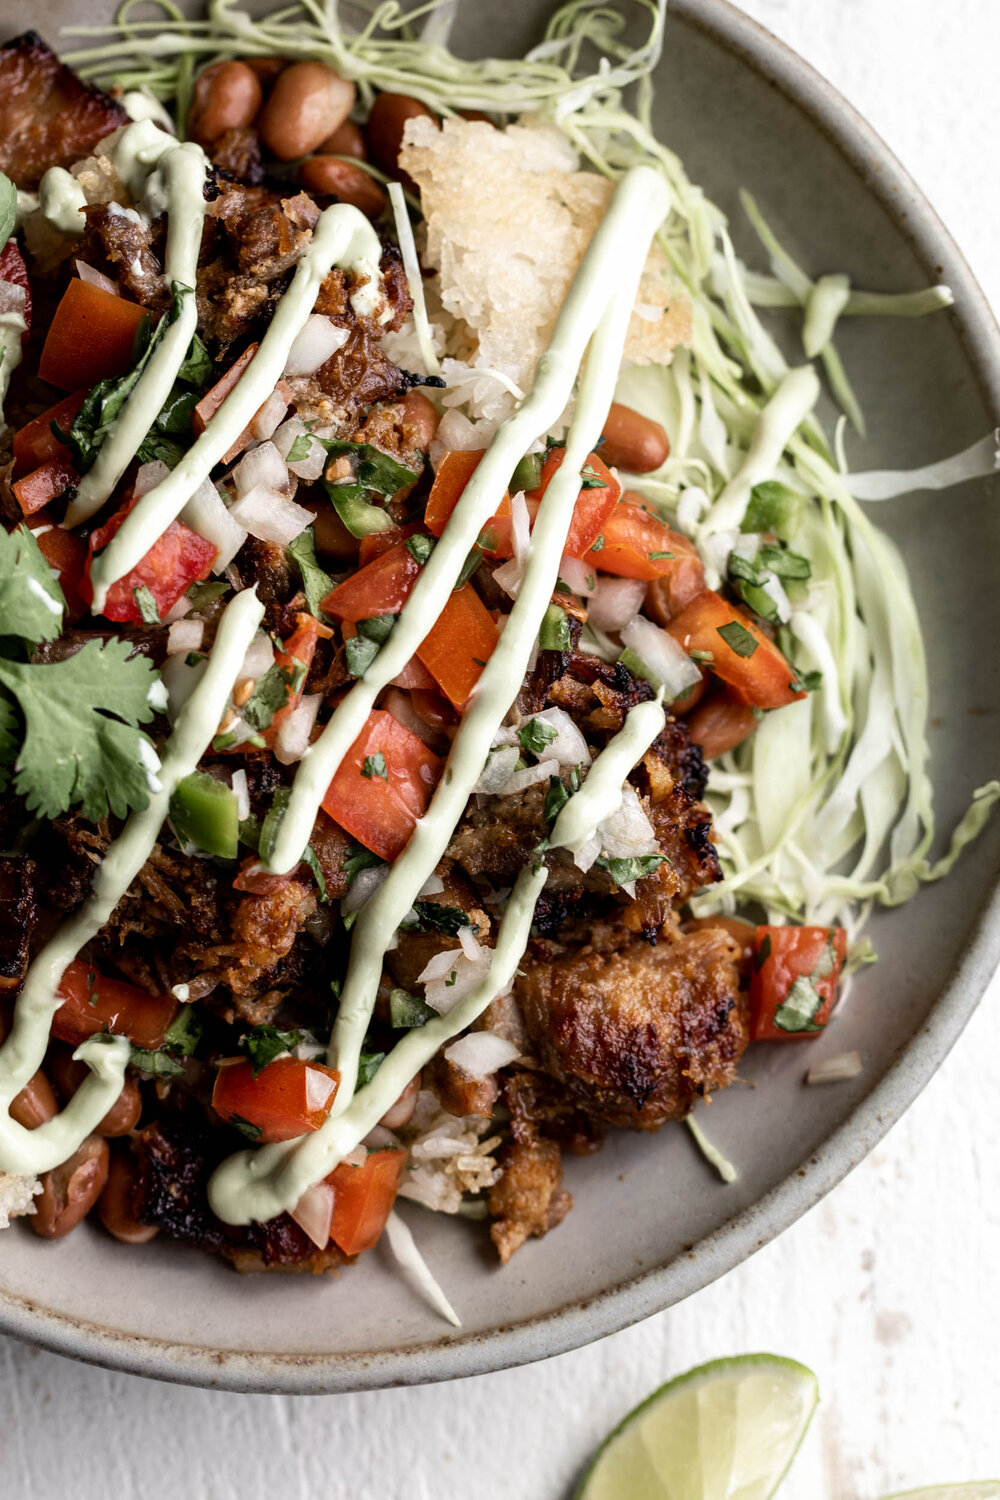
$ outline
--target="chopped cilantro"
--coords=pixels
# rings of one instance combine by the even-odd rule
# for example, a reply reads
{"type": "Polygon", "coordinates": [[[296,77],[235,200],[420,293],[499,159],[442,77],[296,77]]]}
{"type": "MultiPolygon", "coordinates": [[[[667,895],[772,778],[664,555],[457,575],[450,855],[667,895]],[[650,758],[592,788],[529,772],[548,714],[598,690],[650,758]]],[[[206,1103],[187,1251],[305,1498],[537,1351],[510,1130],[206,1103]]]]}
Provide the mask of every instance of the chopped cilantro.
{"type": "Polygon", "coordinates": [[[194,1055],[204,1029],[204,1018],[202,1012],[191,1004],[185,1004],[180,1007],[177,1015],[164,1035],[163,1050],[185,1056],[194,1055]]]}
{"type": "Polygon", "coordinates": [[[243,1136],[252,1142],[258,1142],[262,1135],[262,1128],[239,1114],[232,1114],[226,1118],[226,1123],[238,1130],[243,1136]]]}
{"type": "Polygon", "coordinates": [[[605,538],[603,534],[600,534],[593,543],[590,549],[592,551],[598,551],[603,550],[605,543],[605,538]]]}
{"type": "Polygon", "coordinates": [[[570,794],[565,785],[559,777],[552,775],[549,780],[549,788],[546,794],[544,805],[544,816],[550,825],[554,822],[563,807],[569,799],[570,794]]]}
{"type": "Polygon", "coordinates": [[[539,718],[531,718],[518,730],[517,737],[522,749],[537,756],[541,755],[547,745],[551,744],[558,736],[558,731],[546,721],[539,718]]]}
{"type": "Polygon", "coordinates": [[[362,764],[362,776],[367,779],[380,778],[388,782],[388,773],[383,753],[378,750],[374,755],[366,756],[362,764]]]}
{"type": "Polygon", "coordinates": [[[776,575],[783,579],[805,580],[811,578],[811,564],[807,558],[781,545],[766,544],[759,551],[757,561],[776,575]]]}
{"type": "MultiPolygon", "coordinates": [[[[460,908],[425,900],[414,901],[413,909],[417,917],[417,922],[405,924],[405,930],[412,931],[435,932],[448,936],[456,936],[461,928],[470,926],[468,914],[460,908]]],[[[471,923],[474,934],[478,934],[479,926],[471,923]]]]}
{"type": "Polygon", "coordinates": [[[345,663],[351,676],[361,678],[378,653],[379,647],[378,643],[368,638],[358,635],[347,640],[345,644],[345,663]]]}
{"type": "Polygon", "coordinates": [[[307,845],[302,857],[304,862],[310,870],[316,882],[320,901],[326,901],[328,896],[327,886],[325,876],[317,854],[311,845],[307,845]]]}
{"type": "Polygon", "coordinates": [[[771,531],[786,540],[796,532],[800,523],[805,498],[781,482],[769,481],[754,486],[740,528],[743,533],[755,533],[771,531]]]}
{"type": "Polygon", "coordinates": [[[581,489],[585,491],[598,488],[608,488],[607,483],[598,474],[591,465],[585,465],[581,471],[581,489]]]}
{"type": "Polygon", "coordinates": [[[358,1088],[366,1087],[371,1082],[385,1058],[385,1052],[362,1052],[358,1059],[358,1075],[357,1084],[358,1088]]]}
{"type": "Polygon", "coordinates": [[[78,804],[85,818],[96,822],[109,811],[118,817],[149,805],[149,775],[141,759],[140,744],[153,748],[137,726],[154,717],[148,694],[157,678],[149,659],[130,655],[131,645],[126,640],[90,641],[72,656],[58,662],[31,664],[0,659],[0,790],[8,782],[5,766],[16,760],[16,792],[25,798],[28,811],[52,819],[78,804]],[[24,727],[19,753],[20,726],[15,703],[24,727]]]}
{"type": "Polygon", "coordinates": [[[357,634],[380,645],[386,642],[394,627],[399,615],[390,613],[364,618],[356,623],[357,634]]]}
{"type": "Polygon", "coordinates": [[[754,964],[756,971],[759,972],[771,956],[772,950],[772,940],[769,933],[766,933],[755,955],[754,964]]]}
{"type": "MultiPolygon", "coordinates": [[[[294,561],[301,577],[309,611],[316,618],[322,620],[326,618],[322,609],[322,601],[334,588],[334,581],[317,562],[314,528],[308,527],[291,541],[287,549],[294,561]]],[[[294,450],[294,443],[289,458],[294,450]]]]}
{"type": "Polygon", "coordinates": [[[150,1076],[171,1077],[184,1076],[184,1066],[164,1050],[151,1051],[131,1046],[130,1051],[130,1064],[139,1071],[150,1076]]]}
{"type": "Polygon", "coordinates": [[[139,583],[132,591],[142,622],[147,625],[158,625],[162,623],[156,600],[147,585],[139,583]]]}
{"type": "Polygon", "coordinates": [[[0,637],[16,637],[33,644],[58,637],[61,632],[65,601],[57,580],[30,530],[23,524],[8,533],[0,526],[0,637]]]}
{"type": "Polygon", "coordinates": [[[672,560],[676,555],[669,551],[654,551],[647,554],[649,560],[672,560]]]}
{"type": "Polygon", "coordinates": [[[483,553],[477,543],[469,552],[451,592],[456,592],[465,585],[478,570],[483,560],[483,553]]]}
{"type": "Polygon", "coordinates": [[[666,858],[662,853],[626,858],[599,858],[596,862],[600,868],[605,869],[615,884],[620,887],[624,886],[653,873],[665,862],[666,858]]]}
{"type": "Polygon", "coordinates": [[[717,633],[736,654],[742,658],[751,658],[758,648],[758,642],[747,628],[736,620],[724,626],[717,628],[717,633]]]}
{"type": "Polygon", "coordinates": [[[393,1029],[412,1029],[423,1026],[439,1014],[421,999],[400,988],[393,988],[389,995],[390,1023],[393,1029]]]}
{"type": "Polygon", "coordinates": [[[449,976],[445,981],[445,987],[453,987],[457,981],[457,970],[452,970],[449,976]]]}
{"type": "Polygon", "coordinates": [[[693,661],[699,662],[710,663],[714,661],[714,652],[709,650],[693,649],[688,654],[693,661]]]}
{"type": "Polygon", "coordinates": [[[349,846],[344,862],[344,871],[349,887],[356,877],[363,870],[379,867],[383,862],[379,857],[361,845],[356,843],[349,846]]]}
{"type": "Polygon", "coordinates": [[[274,793],[271,806],[262,822],[259,841],[259,853],[261,860],[265,865],[270,861],[277,838],[279,828],[290,799],[291,791],[290,787],[278,787],[274,793]]]}
{"type": "Polygon", "coordinates": [[[187,591],[187,597],[196,611],[202,609],[208,604],[225,595],[230,586],[227,582],[219,580],[196,581],[187,591]]]}
{"type": "Polygon", "coordinates": [[[298,675],[300,687],[305,671],[304,663],[299,662],[290,670],[274,662],[257,681],[250,699],[239,711],[244,721],[253,729],[260,732],[270,727],[275,715],[288,701],[289,689],[296,690],[294,678],[298,675]],[[298,674],[295,668],[302,669],[298,674]]]}
{"type": "Polygon", "coordinates": [[[308,459],[311,447],[310,439],[308,433],[300,433],[295,438],[285,457],[286,463],[302,462],[308,459]]]}
{"type": "Polygon", "coordinates": [[[240,1036],[238,1046],[247,1053],[254,1078],[270,1063],[280,1056],[290,1051],[302,1040],[299,1030],[281,1031],[273,1026],[265,1024],[253,1027],[240,1036]]]}
{"type": "Polygon", "coordinates": [[[419,564],[425,565],[434,549],[435,541],[432,537],[418,533],[407,539],[405,543],[406,548],[419,564]]]}
{"type": "Polygon", "coordinates": [[[816,1023],[815,1018],[824,1003],[824,998],[820,995],[813,982],[813,978],[800,975],[794,981],[781,1005],[776,1008],[773,1019],[776,1027],[785,1032],[794,1034],[813,1033],[820,1031],[822,1027],[816,1023]]]}

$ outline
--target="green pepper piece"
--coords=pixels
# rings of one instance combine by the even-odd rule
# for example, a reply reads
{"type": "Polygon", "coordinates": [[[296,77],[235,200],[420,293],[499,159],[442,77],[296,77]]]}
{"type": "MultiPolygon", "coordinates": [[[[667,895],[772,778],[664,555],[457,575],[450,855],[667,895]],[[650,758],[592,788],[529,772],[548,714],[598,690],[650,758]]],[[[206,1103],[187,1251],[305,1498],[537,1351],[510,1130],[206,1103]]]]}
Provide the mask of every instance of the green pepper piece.
{"type": "Polygon", "coordinates": [[[237,799],[233,790],[203,771],[194,771],[179,782],[170,800],[169,818],[178,837],[206,852],[221,858],[235,859],[238,853],[239,823],[237,799]]]}
{"type": "Polygon", "coordinates": [[[542,454],[527,454],[517,464],[511,478],[509,488],[511,493],[537,489],[541,481],[542,469],[542,454]]]}

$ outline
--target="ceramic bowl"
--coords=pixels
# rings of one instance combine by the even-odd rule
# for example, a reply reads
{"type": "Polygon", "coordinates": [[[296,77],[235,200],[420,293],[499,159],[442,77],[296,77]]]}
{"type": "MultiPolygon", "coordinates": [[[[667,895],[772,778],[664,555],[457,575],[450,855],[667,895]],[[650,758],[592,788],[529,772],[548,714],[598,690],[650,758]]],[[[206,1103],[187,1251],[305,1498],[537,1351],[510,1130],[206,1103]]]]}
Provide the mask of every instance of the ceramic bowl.
{"type": "MultiPolygon", "coordinates": [[[[501,1271],[481,1227],[405,1208],[417,1240],[463,1319],[461,1331],[447,1330],[376,1251],[337,1278],[240,1277],[222,1265],[159,1242],[129,1250],[87,1227],[52,1245],[19,1230],[3,1235],[0,1247],[0,1329],[69,1355],[163,1379],[249,1391],[324,1392],[439,1380],[531,1361],[585,1343],[675,1303],[739,1263],[810,1208],[874,1146],[939,1066],[976,1004],[1000,957],[1000,818],[948,879],[870,924],[881,961],[863,974],[829,1033],[813,1044],[751,1048],[741,1082],[703,1111],[714,1141],[739,1164],[738,1182],[721,1186],[679,1126],[642,1138],[618,1134],[598,1155],[566,1164],[576,1207],[560,1230],[528,1245],[501,1271]],[[865,1061],[862,1076],[836,1087],[803,1087],[808,1062],[856,1047],[865,1061]]],[[[870,418],[870,440],[855,467],[912,466],[963,448],[1000,421],[1000,338],[981,293],[944,228],[883,144],[834,90],[777,41],[720,0],[672,0],[658,85],[657,127],[711,197],[731,213],[739,249],[762,262],[738,208],[738,188],[748,186],[793,254],[814,273],[844,268],[859,285],[896,291],[946,279],[957,296],[954,311],[921,321],[854,320],[843,326],[840,347],[870,418]]],[[[998,763],[987,731],[1000,707],[1000,654],[979,644],[1000,638],[1000,506],[993,480],[941,497],[919,495],[878,509],[905,554],[926,625],[932,699],[931,751],[941,828],[948,829],[998,763]]],[[[468,50],[520,51],[537,40],[548,0],[470,0],[459,42],[468,50]]],[[[38,0],[31,21],[58,46],[58,24],[85,13],[75,0],[38,0]]]]}

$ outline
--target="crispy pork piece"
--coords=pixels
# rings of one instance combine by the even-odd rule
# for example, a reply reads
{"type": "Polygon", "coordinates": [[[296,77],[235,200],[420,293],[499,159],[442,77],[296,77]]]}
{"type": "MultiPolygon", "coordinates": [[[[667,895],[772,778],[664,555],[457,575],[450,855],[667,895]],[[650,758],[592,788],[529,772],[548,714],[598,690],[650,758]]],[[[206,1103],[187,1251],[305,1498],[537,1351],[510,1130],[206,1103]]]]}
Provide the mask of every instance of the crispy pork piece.
{"type": "Polygon", "coordinates": [[[0,47],[0,167],[20,188],[34,189],[49,166],[67,166],[90,153],[97,142],[130,119],[123,107],[96,87],[81,80],[70,68],[64,65],[36,32],[29,30],[0,47]]]}
{"type": "Polygon", "coordinates": [[[573,1204],[572,1195],[561,1187],[562,1172],[559,1146],[553,1140],[539,1139],[528,1142],[516,1142],[507,1147],[501,1157],[502,1175],[489,1191],[488,1206],[492,1221],[490,1234],[501,1261],[504,1265],[529,1237],[540,1237],[559,1224],[573,1204]]]}
{"type": "Polygon", "coordinates": [[[17,990],[21,984],[27,967],[31,937],[38,919],[38,897],[35,864],[25,856],[0,857],[0,992],[17,990]]]}
{"type": "Polygon", "coordinates": [[[569,1100],[598,1120],[620,1127],[652,1130],[689,1112],[698,1096],[731,1083],[748,1040],[747,1000],[740,988],[738,945],[723,928],[712,928],[680,936],[654,947],[627,937],[615,951],[599,951],[591,945],[563,953],[545,941],[533,944],[516,985],[516,994],[539,1062],[564,1088],[569,1100]]]}

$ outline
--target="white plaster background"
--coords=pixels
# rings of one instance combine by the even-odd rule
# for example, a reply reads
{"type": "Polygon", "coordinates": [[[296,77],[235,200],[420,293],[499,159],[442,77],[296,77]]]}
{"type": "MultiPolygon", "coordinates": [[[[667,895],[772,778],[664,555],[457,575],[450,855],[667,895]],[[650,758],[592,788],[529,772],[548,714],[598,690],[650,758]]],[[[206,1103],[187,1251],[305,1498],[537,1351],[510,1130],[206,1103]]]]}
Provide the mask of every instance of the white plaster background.
{"type": "MultiPolygon", "coordinates": [[[[466,1500],[561,1500],[594,1442],[649,1390],[692,1364],[727,1353],[764,1348],[799,1358],[817,1370],[824,1395],[821,1410],[783,1494],[783,1500],[866,1500],[915,1483],[1000,1476],[1000,1343],[996,1292],[1000,1253],[1000,1113],[994,1069],[1000,1050],[1000,985],[997,981],[942,1071],[878,1150],[815,1211],[745,1265],[681,1306],[601,1343],[537,1366],[435,1387],[326,1398],[247,1397],[181,1389],[72,1364],[49,1354],[0,1339],[0,1496],[29,1500],[176,1500],[466,1500]]],[[[921,184],[962,246],[994,306],[1000,306],[1000,195],[997,181],[1000,0],[739,0],[741,8],[777,33],[835,83],[874,125],[921,184]]]]}

